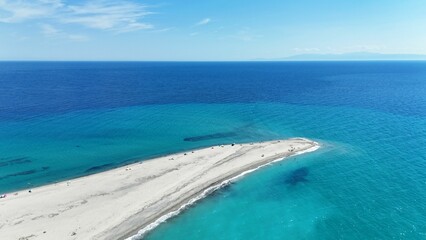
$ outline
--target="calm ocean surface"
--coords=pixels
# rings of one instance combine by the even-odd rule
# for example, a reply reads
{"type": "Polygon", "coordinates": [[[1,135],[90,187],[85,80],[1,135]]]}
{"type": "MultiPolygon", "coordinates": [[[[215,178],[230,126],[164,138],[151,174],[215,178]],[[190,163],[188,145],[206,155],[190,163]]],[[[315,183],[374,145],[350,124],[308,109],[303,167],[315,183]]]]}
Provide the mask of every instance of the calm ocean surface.
{"type": "Polygon", "coordinates": [[[146,238],[150,240],[165,239],[183,240],[196,239],[426,239],[426,62],[341,62],[149,63],[102,62],[96,63],[74,62],[53,63],[49,62],[0,62],[0,193],[8,192],[98,172],[141,159],[215,144],[267,140],[292,137],[305,137],[319,141],[324,146],[318,151],[268,166],[217,192],[152,231],[146,238]]]}

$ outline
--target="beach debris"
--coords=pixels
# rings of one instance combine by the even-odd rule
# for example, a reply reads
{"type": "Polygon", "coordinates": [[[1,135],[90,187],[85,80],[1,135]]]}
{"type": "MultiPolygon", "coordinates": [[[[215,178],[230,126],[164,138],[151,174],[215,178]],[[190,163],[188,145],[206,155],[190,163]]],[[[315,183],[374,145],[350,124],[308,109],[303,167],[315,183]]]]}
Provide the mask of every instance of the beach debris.
{"type": "Polygon", "coordinates": [[[188,153],[184,153],[185,157],[187,154],[188,153]]]}
{"type": "Polygon", "coordinates": [[[235,144],[236,143],[232,143],[231,146],[234,146],[235,144]]]}
{"type": "Polygon", "coordinates": [[[6,198],[7,195],[6,194],[2,194],[1,196],[0,194],[0,200],[2,198],[6,198]]]}
{"type": "Polygon", "coordinates": [[[77,233],[76,232],[72,232],[71,235],[71,236],[75,236],[77,233]]]}
{"type": "Polygon", "coordinates": [[[194,151],[191,152],[194,153],[194,151]]]}
{"type": "Polygon", "coordinates": [[[43,234],[47,233],[45,232],[47,231],[43,231],[43,234]]]}
{"type": "Polygon", "coordinates": [[[264,157],[264,154],[262,154],[261,157],[264,157]]]}
{"type": "Polygon", "coordinates": [[[124,169],[127,171],[132,170],[129,166],[128,168],[124,169]]]}
{"type": "Polygon", "coordinates": [[[31,188],[30,190],[28,190],[29,193],[33,193],[32,192],[31,188]]]}

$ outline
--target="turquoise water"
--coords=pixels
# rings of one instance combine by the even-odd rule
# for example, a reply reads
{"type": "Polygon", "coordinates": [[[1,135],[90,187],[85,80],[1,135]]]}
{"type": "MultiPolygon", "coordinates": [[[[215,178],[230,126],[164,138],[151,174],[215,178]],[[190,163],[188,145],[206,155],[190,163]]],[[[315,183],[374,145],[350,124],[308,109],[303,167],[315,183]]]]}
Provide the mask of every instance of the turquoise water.
{"type": "Polygon", "coordinates": [[[97,172],[142,159],[227,142],[244,142],[255,140],[278,138],[277,134],[255,127],[249,116],[235,115],[234,108],[244,110],[239,106],[195,104],[175,105],[167,105],[132,107],[128,107],[116,109],[91,111],[81,111],[47,117],[40,117],[17,121],[4,121],[0,130],[3,142],[0,146],[3,161],[1,183],[1,189],[7,191],[19,188],[26,188],[36,186],[51,181],[56,181],[97,172]],[[216,139],[193,142],[182,141],[189,136],[195,136],[228,132],[238,132],[235,136],[224,139],[216,139]]]}
{"type": "Polygon", "coordinates": [[[402,62],[332,63],[0,63],[0,192],[7,192],[98,172],[138,160],[165,154],[222,143],[258,141],[292,137],[306,137],[320,142],[323,146],[317,152],[299,156],[261,169],[202,200],[176,217],[169,220],[147,235],[149,239],[426,239],[426,75],[426,62],[402,62]],[[293,181],[292,177],[301,171],[306,175],[293,181]],[[199,141],[183,141],[188,138],[199,141]]]}
{"type": "Polygon", "coordinates": [[[425,120],[414,117],[401,116],[353,108],[331,107],[297,106],[277,104],[257,104],[247,108],[256,109],[258,115],[265,116],[256,124],[266,132],[279,128],[278,136],[303,136],[318,140],[324,145],[318,152],[296,157],[290,160],[274,164],[248,176],[202,201],[179,216],[168,221],[149,234],[146,239],[339,239],[426,239],[426,204],[424,200],[426,196],[426,185],[424,169],[425,160],[425,120]],[[284,181],[296,170],[301,168],[307,168],[310,172],[304,181],[291,186],[284,181]],[[276,112],[284,113],[279,117],[274,116],[276,112]]]}

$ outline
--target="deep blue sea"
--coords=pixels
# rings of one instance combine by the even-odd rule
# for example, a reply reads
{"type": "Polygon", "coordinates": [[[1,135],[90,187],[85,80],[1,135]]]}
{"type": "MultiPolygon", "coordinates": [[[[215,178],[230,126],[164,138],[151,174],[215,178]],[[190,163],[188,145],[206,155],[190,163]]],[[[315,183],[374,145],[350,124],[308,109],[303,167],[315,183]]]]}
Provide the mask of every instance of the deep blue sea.
{"type": "Polygon", "coordinates": [[[170,153],[222,143],[258,141],[292,137],[306,137],[320,142],[323,146],[318,152],[303,155],[265,167],[216,192],[160,226],[146,236],[148,240],[240,239],[426,239],[426,62],[184,62],[0,62],[0,192],[3,193],[94,173],[139,160],[170,153]],[[303,176],[294,181],[288,181],[301,172],[303,176]]]}

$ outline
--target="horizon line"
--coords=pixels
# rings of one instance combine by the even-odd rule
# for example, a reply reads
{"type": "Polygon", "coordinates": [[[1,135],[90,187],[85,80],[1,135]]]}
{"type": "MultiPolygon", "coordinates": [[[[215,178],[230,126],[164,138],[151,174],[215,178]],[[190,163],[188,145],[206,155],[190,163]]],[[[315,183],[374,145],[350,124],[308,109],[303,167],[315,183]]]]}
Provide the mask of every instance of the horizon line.
{"type": "Polygon", "coordinates": [[[44,60],[39,59],[39,60],[0,60],[0,62],[60,62],[393,62],[397,61],[412,62],[426,61],[426,57],[425,59],[305,59],[287,59],[289,60],[283,59],[275,60],[267,59],[263,60],[259,59],[249,60],[114,60],[110,59],[106,60],[68,60],[64,59],[58,60],[54,59],[44,60]]]}

